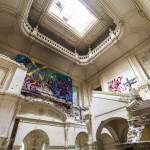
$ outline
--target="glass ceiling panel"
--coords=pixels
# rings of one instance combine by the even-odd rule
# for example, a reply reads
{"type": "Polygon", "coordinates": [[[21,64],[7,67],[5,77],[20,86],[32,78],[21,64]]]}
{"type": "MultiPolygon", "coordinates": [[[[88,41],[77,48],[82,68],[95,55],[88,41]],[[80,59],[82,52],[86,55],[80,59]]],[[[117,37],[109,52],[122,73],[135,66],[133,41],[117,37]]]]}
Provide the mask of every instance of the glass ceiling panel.
{"type": "Polygon", "coordinates": [[[87,32],[90,27],[95,23],[97,19],[96,18],[79,0],[54,0],[49,8],[48,13],[51,14],[55,15],[55,17],[61,20],[65,25],[69,26],[72,30],[78,34],[78,35],[83,36],[85,32],[87,32]]]}

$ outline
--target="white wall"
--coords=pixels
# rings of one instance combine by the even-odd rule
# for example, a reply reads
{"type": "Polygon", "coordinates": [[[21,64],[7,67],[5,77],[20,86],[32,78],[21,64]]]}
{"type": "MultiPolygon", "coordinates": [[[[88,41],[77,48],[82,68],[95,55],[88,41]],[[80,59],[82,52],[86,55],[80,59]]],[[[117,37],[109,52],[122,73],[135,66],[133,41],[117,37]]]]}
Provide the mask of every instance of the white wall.
{"type": "Polygon", "coordinates": [[[87,132],[85,126],[72,124],[73,125],[66,124],[54,123],[38,121],[21,120],[19,124],[17,133],[14,145],[17,146],[21,146],[21,144],[23,141],[26,135],[30,133],[31,131],[39,129],[43,131],[48,135],[49,139],[49,146],[52,147],[58,147],[71,146],[75,146],[75,142],[77,135],[81,132],[87,132]]]}
{"type": "Polygon", "coordinates": [[[129,88],[129,87],[127,83],[127,77],[134,87],[136,83],[137,85],[138,79],[131,66],[126,58],[123,58],[115,62],[108,67],[102,72],[100,76],[100,80],[101,86],[103,91],[109,92],[126,93],[128,92],[129,88]]]}
{"type": "Polygon", "coordinates": [[[19,123],[17,134],[15,141],[15,144],[13,145],[22,145],[20,144],[24,141],[23,140],[27,134],[34,130],[35,130],[39,129],[43,131],[48,135],[49,139],[49,141],[50,145],[57,146],[63,146],[65,145],[64,132],[64,128],[63,126],[51,125],[44,123],[46,124],[42,123],[32,122],[26,121],[28,122],[23,121],[19,123]]]}
{"type": "Polygon", "coordinates": [[[127,103],[126,98],[123,102],[124,97],[118,96],[112,96],[104,94],[101,94],[101,92],[93,92],[92,97],[92,106],[91,110],[93,117],[92,121],[93,127],[93,140],[96,141],[96,134],[97,130],[101,123],[101,122],[111,118],[118,118],[118,117],[127,119],[128,118],[128,114],[126,109],[127,103]]]}

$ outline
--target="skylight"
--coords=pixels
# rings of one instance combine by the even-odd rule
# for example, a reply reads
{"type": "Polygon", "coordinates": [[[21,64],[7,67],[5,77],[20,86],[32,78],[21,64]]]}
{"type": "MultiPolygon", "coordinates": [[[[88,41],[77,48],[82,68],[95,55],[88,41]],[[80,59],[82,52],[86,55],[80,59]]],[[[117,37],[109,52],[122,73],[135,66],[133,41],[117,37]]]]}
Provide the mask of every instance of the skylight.
{"type": "Polygon", "coordinates": [[[48,12],[49,14],[53,14],[56,18],[62,21],[65,25],[70,27],[73,31],[77,33],[78,35],[83,36],[90,28],[96,21],[97,20],[95,16],[78,0],[54,0],[49,8],[48,12]]]}

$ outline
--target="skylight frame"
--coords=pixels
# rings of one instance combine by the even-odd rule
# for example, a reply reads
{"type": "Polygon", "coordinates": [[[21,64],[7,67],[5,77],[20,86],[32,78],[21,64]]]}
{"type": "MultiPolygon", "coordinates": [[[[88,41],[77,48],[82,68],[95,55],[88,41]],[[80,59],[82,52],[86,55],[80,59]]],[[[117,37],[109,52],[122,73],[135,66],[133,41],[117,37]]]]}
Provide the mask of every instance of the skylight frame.
{"type": "Polygon", "coordinates": [[[81,5],[83,5],[90,14],[90,15],[94,17],[94,20],[92,21],[91,22],[84,30],[82,33],[78,32],[78,30],[74,28],[70,25],[57,15],[56,15],[49,9],[52,7],[54,0],[52,0],[52,1],[49,6],[47,11],[50,16],[56,20],[54,21],[56,21],[62,24],[65,28],[69,29],[69,31],[70,31],[79,37],[82,38],[89,32],[91,31],[93,27],[97,24],[98,20],[98,19],[94,13],[88,8],[79,0],[76,1],[80,1],[78,2],[81,3],[81,5]]]}

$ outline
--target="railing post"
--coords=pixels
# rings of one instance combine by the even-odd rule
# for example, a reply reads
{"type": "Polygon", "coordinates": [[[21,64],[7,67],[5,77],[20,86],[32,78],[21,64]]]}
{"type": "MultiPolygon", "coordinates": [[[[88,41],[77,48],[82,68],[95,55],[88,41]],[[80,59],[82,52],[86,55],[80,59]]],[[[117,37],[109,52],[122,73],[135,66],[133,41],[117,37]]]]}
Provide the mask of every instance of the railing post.
{"type": "Polygon", "coordinates": [[[90,46],[89,49],[89,53],[88,51],[89,59],[92,55],[92,51],[90,46]]]}
{"type": "Polygon", "coordinates": [[[79,58],[79,53],[78,55],[76,48],[75,51],[75,57],[78,58],[79,58]]]}
{"type": "Polygon", "coordinates": [[[38,26],[36,26],[33,30],[32,34],[36,36],[37,36],[38,30],[38,26]]]}
{"type": "Polygon", "coordinates": [[[110,27],[109,29],[110,34],[109,32],[109,34],[112,40],[116,37],[112,29],[110,27]]]}

